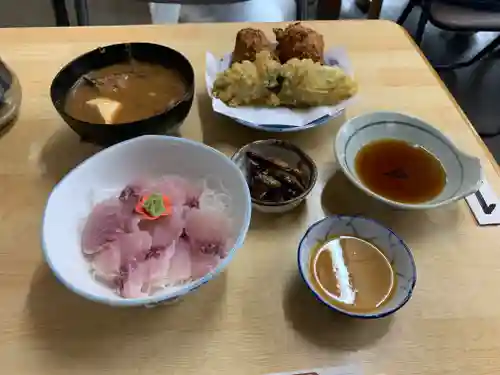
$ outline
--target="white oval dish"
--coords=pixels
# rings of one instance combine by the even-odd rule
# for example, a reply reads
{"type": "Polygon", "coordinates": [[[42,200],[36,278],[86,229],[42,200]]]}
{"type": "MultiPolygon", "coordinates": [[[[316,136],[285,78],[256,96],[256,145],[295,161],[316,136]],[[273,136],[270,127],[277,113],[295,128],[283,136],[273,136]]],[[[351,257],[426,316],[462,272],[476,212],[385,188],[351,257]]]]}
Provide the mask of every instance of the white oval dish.
{"type": "Polygon", "coordinates": [[[411,297],[416,283],[416,266],[411,252],[407,245],[392,231],[375,221],[367,218],[361,217],[336,215],[324,218],[310,226],[300,241],[298,251],[298,263],[299,271],[303,279],[316,298],[332,309],[353,317],[370,319],[379,318],[392,314],[406,304],[411,297]],[[387,301],[374,311],[366,313],[356,313],[345,310],[338,305],[333,305],[322,297],[315,289],[310,279],[310,269],[311,251],[316,248],[318,243],[326,243],[329,238],[342,235],[351,236],[363,239],[373,244],[385,255],[392,267],[396,278],[396,289],[387,301]]]}
{"type": "Polygon", "coordinates": [[[456,201],[476,192],[482,184],[483,174],[479,159],[468,155],[459,150],[447,137],[435,128],[419,119],[403,114],[392,112],[375,112],[356,117],[344,123],[337,135],[335,142],[335,151],[337,160],[346,176],[357,186],[371,196],[390,205],[400,208],[411,209],[427,209],[436,207],[456,201]],[[362,147],[370,143],[382,139],[396,139],[421,146],[431,153],[441,162],[446,174],[446,184],[442,192],[436,197],[430,201],[418,204],[408,204],[390,200],[369,190],[360,180],[355,170],[355,157],[362,147]]]}
{"type": "Polygon", "coordinates": [[[244,177],[237,166],[222,153],[206,145],[186,139],[166,136],[147,135],[117,144],[98,153],[75,168],[57,184],[48,198],[43,217],[41,237],[43,253],[48,264],[57,278],[72,291],[90,300],[114,306],[148,306],[168,301],[184,295],[204,284],[222,271],[228,265],[237,249],[242,246],[249,226],[251,214],[251,203],[249,190],[244,177]],[[82,227],[94,204],[104,199],[114,196],[129,183],[138,178],[155,178],[166,174],[177,174],[186,178],[200,180],[207,178],[217,179],[223,189],[232,198],[231,215],[234,231],[234,244],[228,254],[214,270],[200,279],[182,285],[169,287],[149,297],[130,299],[125,299],[115,294],[113,290],[96,281],[91,275],[88,262],[84,258],[81,248],[81,233],[82,227]]]}
{"type": "Polygon", "coordinates": [[[308,174],[309,183],[306,190],[302,194],[295,198],[284,202],[267,202],[256,199],[252,197],[251,199],[253,208],[264,213],[285,213],[299,206],[307,197],[316,183],[318,173],[317,168],[313,160],[306,154],[296,146],[286,141],[271,139],[266,140],[259,140],[248,144],[239,149],[233,156],[232,159],[242,172],[246,179],[248,178],[249,168],[249,164],[246,155],[246,151],[253,151],[267,157],[277,158],[286,162],[290,165],[296,167],[301,163],[303,170],[308,174]]]}

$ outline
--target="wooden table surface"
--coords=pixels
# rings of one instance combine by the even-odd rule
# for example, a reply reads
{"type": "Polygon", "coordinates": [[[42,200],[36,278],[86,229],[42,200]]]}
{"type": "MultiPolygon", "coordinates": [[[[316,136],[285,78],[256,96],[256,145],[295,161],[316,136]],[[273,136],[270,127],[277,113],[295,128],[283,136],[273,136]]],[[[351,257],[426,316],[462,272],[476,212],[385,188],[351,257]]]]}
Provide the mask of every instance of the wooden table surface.
{"type": "MultiPolygon", "coordinates": [[[[19,121],[0,140],[0,191],[4,198],[0,206],[0,365],[2,374],[30,375],[167,374],[262,375],[271,372],[355,363],[362,366],[366,374],[421,374],[442,375],[497,374],[500,370],[500,303],[498,297],[500,281],[500,227],[478,228],[464,201],[428,212],[399,212],[370,199],[350,185],[334,165],[333,140],[339,125],[345,118],[375,110],[395,110],[421,117],[446,133],[461,148],[481,158],[489,182],[500,192],[498,168],[459,108],[404,31],[395,24],[385,21],[314,22],[312,26],[325,35],[327,45],[346,46],[360,85],[360,100],[341,118],[315,130],[284,136],[309,152],[320,168],[319,181],[306,205],[287,215],[270,217],[254,214],[246,242],[226,272],[177,304],[150,309],[113,309],[93,303],[72,294],[56,281],[42,259],[39,236],[41,216],[47,196],[56,182],[79,162],[98,150],[94,146],[83,144],[61,120],[49,101],[49,85],[56,72],[72,58],[97,46],[126,41],[147,41],[165,44],[184,52],[196,69],[197,99],[182,129],[182,135],[211,145],[229,153],[244,143],[271,135],[247,129],[213,113],[205,92],[204,75],[205,50],[220,54],[232,49],[235,32],[244,25],[228,24],[92,28],[0,29],[0,56],[17,72],[24,92],[19,121]],[[384,222],[402,236],[413,250],[419,275],[413,299],[392,317],[374,321],[359,321],[336,315],[316,302],[299,279],[296,264],[297,243],[308,225],[329,213],[361,213],[384,222]]],[[[257,25],[270,33],[273,25],[257,25]]]]}

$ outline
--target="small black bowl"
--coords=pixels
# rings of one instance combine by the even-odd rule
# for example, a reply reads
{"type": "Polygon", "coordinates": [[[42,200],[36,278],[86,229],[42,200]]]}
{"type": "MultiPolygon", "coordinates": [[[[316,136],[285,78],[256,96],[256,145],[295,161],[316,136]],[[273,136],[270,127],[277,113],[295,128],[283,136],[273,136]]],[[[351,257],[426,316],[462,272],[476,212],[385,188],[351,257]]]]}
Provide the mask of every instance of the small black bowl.
{"type": "Polygon", "coordinates": [[[165,46],[148,43],[123,43],[97,48],[77,58],[62,68],[52,81],[50,92],[53,104],[58,112],[68,125],[85,141],[106,146],[128,139],[147,134],[164,134],[176,130],[186,118],[191,108],[194,95],[194,71],[188,59],[178,52],[165,46]],[[96,70],[115,64],[128,61],[132,58],[139,61],[157,64],[178,71],[185,82],[187,90],[184,99],[173,107],[166,109],[163,113],[141,120],[128,123],[111,125],[90,123],[76,119],[65,112],[64,108],[67,95],[76,82],[84,75],[96,70]]]}

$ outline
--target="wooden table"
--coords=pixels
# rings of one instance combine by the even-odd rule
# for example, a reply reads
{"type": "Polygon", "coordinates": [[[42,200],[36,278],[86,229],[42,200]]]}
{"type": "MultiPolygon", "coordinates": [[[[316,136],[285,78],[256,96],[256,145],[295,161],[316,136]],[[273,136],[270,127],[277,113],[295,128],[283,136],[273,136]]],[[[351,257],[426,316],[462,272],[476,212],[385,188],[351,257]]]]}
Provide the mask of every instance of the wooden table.
{"type": "MultiPolygon", "coordinates": [[[[25,93],[20,118],[10,131],[0,139],[0,190],[2,194],[0,237],[0,361],[2,374],[31,375],[120,375],[151,374],[258,375],[274,372],[353,363],[362,365],[366,374],[482,375],[500,372],[500,303],[497,297],[500,283],[500,227],[478,228],[464,201],[429,212],[398,212],[374,201],[350,185],[336,169],[332,147],[336,130],[344,119],[373,110],[397,110],[418,116],[444,131],[461,148],[481,158],[489,182],[500,192],[499,169],[459,108],[403,29],[388,21],[313,22],[312,26],[325,35],[327,45],[344,45],[349,52],[360,86],[361,99],[343,117],[317,130],[285,136],[309,152],[319,166],[321,177],[306,205],[288,215],[267,217],[255,213],[246,242],[225,273],[176,305],[149,309],[113,309],[86,301],[67,290],[55,280],[42,259],[39,237],[40,221],[46,199],[54,184],[75,165],[98,149],[80,142],[53,110],[48,93],[52,76],[73,57],[97,46],[126,41],[147,41],[166,44],[183,52],[196,67],[197,99],[182,129],[183,136],[215,146],[228,154],[246,142],[270,136],[240,126],[213,113],[205,93],[204,76],[205,50],[220,54],[232,49],[235,32],[244,25],[230,24],[92,28],[0,29],[0,55],[18,74],[25,93]],[[334,314],[315,301],[299,279],[296,264],[296,245],[307,226],[328,213],[362,213],[382,221],[405,239],[414,252],[418,270],[417,288],[410,302],[393,317],[375,321],[356,321],[334,314]]],[[[270,33],[273,25],[257,25],[270,33]]]]}

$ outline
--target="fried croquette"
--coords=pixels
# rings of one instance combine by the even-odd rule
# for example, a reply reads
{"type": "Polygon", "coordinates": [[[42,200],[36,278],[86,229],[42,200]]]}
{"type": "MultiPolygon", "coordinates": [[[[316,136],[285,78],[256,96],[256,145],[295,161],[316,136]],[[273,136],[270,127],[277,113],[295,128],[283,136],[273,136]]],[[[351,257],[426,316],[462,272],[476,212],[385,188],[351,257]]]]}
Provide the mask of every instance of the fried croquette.
{"type": "Polygon", "coordinates": [[[232,64],[236,63],[240,63],[244,61],[255,61],[257,54],[262,51],[268,51],[274,54],[273,50],[273,46],[264,33],[264,32],[258,29],[248,28],[240,30],[237,34],[234,48],[232,56],[232,64]]]}
{"type": "Polygon", "coordinates": [[[278,43],[276,49],[276,53],[280,60],[283,64],[293,58],[302,59],[310,59],[315,62],[323,63],[324,59],[324,43],[323,36],[314,30],[305,26],[299,22],[297,22],[287,26],[285,29],[277,28],[273,29],[278,43]]]}

